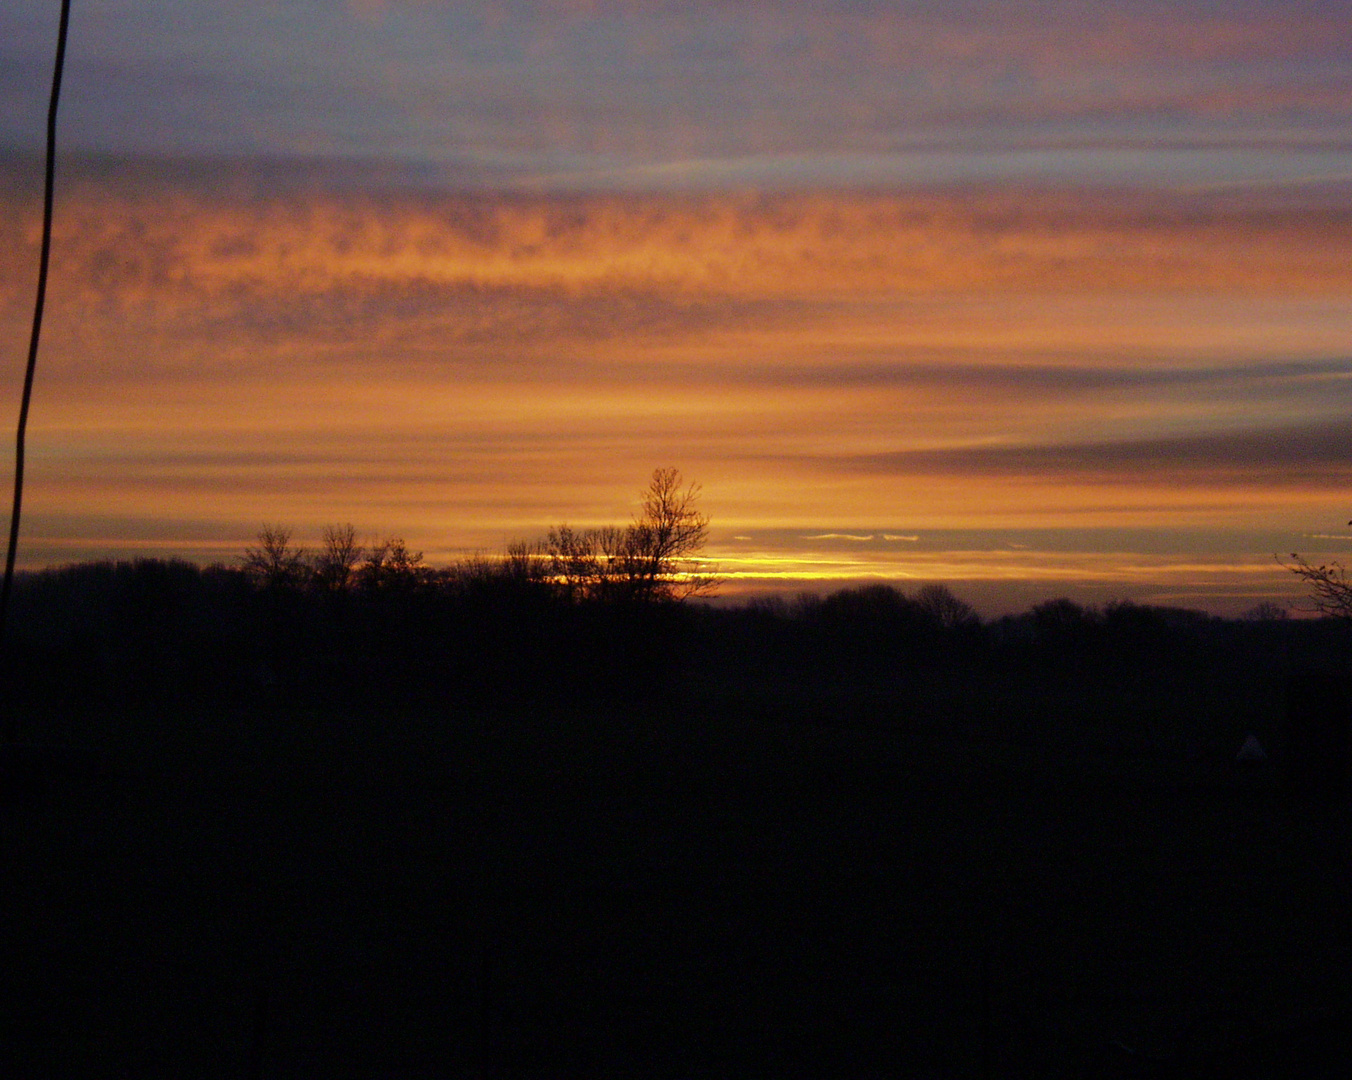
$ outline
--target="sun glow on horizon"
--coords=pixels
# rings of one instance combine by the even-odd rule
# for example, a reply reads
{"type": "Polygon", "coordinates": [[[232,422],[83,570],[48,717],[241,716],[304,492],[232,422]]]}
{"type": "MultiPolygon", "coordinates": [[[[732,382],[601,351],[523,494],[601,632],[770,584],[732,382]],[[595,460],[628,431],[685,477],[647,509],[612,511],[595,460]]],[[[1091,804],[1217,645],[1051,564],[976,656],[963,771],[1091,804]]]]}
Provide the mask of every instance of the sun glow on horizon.
{"type": "MultiPolygon", "coordinates": [[[[1153,217],[1068,193],[1013,211],[1006,196],[941,195],[577,198],[454,196],[385,202],[322,194],[295,220],[267,205],[171,187],[167,220],[154,187],[112,197],[90,179],[67,202],[40,411],[35,419],[29,565],[98,546],[76,537],[123,537],[126,550],[173,551],[160,532],[178,533],[185,554],[238,543],[266,519],[313,529],[335,519],[402,534],[427,551],[491,551],[562,521],[586,525],[627,521],[635,479],[668,460],[705,485],[707,510],[719,527],[744,534],[789,526],[828,545],[842,520],[869,535],[1006,527],[1302,527],[1337,520],[1352,468],[1344,455],[1352,406],[1352,272],[1339,253],[1352,236],[1352,216],[1324,215],[1319,233],[1291,215],[1162,202],[1153,217]],[[448,267],[447,251],[493,249],[486,278],[448,267]],[[556,265],[586,268],[561,288],[556,265]]],[[[1151,556],[1137,574],[1128,551],[1062,567],[1029,559],[846,558],[804,552],[729,563],[730,580],[968,579],[1028,581],[1178,579],[1187,571],[1151,556]]],[[[1259,571],[1234,558],[1193,570],[1243,583],[1259,571]]],[[[19,280],[26,238],[11,216],[8,265],[19,280]]],[[[8,329],[23,321],[23,299],[16,289],[0,307],[8,329]]]]}
{"type": "MultiPolygon", "coordinates": [[[[933,10],[879,3],[508,3],[473,9],[398,3],[243,5],[163,16],[164,4],[110,0],[85,14],[68,75],[50,293],[30,436],[23,564],[142,552],[228,559],[267,520],[316,535],[326,522],[353,521],[364,534],[395,534],[443,561],[540,535],[553,524],[623,524],[645,475],[670,463],[701,484],[719,538],[711,549],[730,581],[942,580],[1173,588],[1248,594],[1275,551],[1307,544],[1336,556],[1352,477],[1352,142],[1351,56],[1332,8],[1200,4],[967,3],[933,10]],[[986,545],[996,530],[1041,530],[1065,537],[1098,528],[1095,550],[1025,536],[1022,549],[986,545]]],[[[26,337],[37,252],[41,102],[19,74],[0,87],[0,340],[26,337]]],[[[0,18],[15,73],[46,65],[45,8],[18,0],[0,18]]],[[[2,380],[0,412],[17,409],[18,380],[2,380]]]]}

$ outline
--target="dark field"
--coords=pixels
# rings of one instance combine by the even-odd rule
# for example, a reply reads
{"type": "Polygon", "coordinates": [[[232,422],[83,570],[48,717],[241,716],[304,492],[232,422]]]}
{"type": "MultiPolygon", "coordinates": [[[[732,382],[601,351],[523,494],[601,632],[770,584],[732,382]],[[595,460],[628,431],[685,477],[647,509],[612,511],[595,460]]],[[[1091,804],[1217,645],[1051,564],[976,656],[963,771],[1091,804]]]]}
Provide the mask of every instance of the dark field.
{"type": "Polygon", "coordinates": [[[1254,640],[1223,636],[1214,653],[1167,651],[1148,663],[1102,654],[973,650],[819,671],[778,669],[724,626],[718,661],[700,629],[657,678],[588,700],[484,691],[436,703],[429,692],[344,704],[286,686],[187,701],[25,698],[18,742],[5,755],[3,954],[7,995],[0,1072],[11,1077],[725,1077],[1326,1075],[1345,1061],[1352,1041],[1351,818],[1342,795],[1309,797],[1282,775],[1283,677],[1304,631],[1265,629],[1254,640]],[[1243,768],[1234,754],[1250,730],[1273,750],[1274,760],[1243,768]]]}

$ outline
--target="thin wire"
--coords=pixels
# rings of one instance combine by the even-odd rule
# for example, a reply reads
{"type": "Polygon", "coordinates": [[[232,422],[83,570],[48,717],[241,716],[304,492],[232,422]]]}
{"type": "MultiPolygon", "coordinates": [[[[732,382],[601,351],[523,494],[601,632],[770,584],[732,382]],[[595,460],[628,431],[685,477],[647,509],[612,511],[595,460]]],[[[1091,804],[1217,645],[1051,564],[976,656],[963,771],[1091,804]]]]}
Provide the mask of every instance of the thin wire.
{"type": "Polygon", "coordinates": [[[59,28],[47,123],[43,222],[38,282],[25,378],[16,435],[15,473],[8,545],[3,584],[0,588],[0,644],[3,644],[7,612],[16,558],[22,502],[26,432],[44,308],[49,265],[53,209],[56,142],[56,124],[69,21],[70,0],[62,0],[59,28]]]}

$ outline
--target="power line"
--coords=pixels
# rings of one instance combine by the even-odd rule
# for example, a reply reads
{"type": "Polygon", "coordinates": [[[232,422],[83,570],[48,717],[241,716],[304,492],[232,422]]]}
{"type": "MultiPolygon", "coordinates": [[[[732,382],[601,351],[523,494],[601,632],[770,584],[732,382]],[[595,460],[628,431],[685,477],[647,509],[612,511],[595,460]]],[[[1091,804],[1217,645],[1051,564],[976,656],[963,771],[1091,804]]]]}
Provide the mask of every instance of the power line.
{"type": "Polygon", "coordinates": [[[0,588],[0,646],[4,640],[6,617],[16,558],[22,502],[26,431],[43,315],[50,258],[50,249],[53,212],[57,114],[65,55],[71,0],[62,0],[56,52],[47,122],[46,139],[44,203],[39,274],[27,363],[16,436],[15,473],[8,545],[3,584],[0,588]]]}

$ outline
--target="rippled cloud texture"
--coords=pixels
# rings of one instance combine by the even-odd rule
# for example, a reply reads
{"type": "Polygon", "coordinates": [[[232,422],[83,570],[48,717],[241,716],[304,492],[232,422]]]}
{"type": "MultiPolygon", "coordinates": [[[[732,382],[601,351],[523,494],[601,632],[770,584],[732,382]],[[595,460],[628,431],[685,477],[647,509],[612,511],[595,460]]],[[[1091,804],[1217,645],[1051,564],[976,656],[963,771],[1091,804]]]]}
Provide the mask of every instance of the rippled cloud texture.
{"type": "MultiPolygon", "coordinates": [[[[262,521],[287,521],[309,535],[331,520],[404,535],[436,560],[537,534],[550,524],[624,521],[650,469],[672,463],[702,483],[730,588],[888,578],[960,582],[990,610],[1061,593],[1155,598],[1232,611],[1292,593],[1271,553],[1337,551],[1336,526],[1352,515],[1352,49],[1337,4],[1264,4],[805,5],[616,3],[391,3],[241,5],[205,12],[178,5],[91,5],[74,24],[49,314],[31,436],[26,562],[157,551],[229,558],[262,521]]],[[[36,257],[43,76],[55,15],[25,0],[0,17],[0,332],[10,357],[0,407],[15,410],[36,257]]]]}

